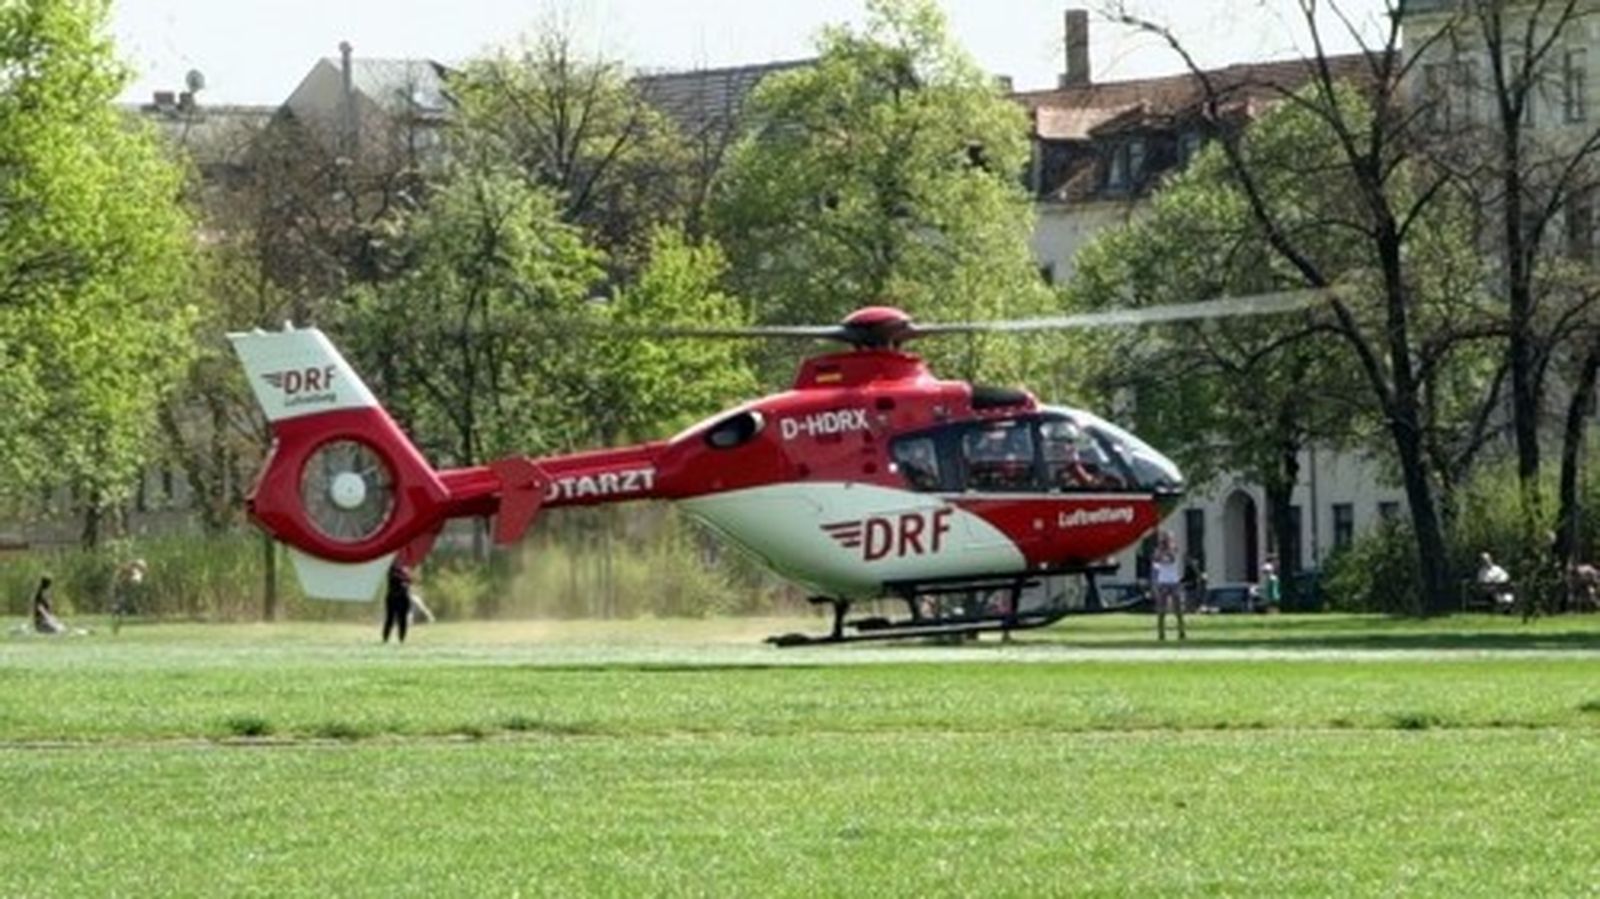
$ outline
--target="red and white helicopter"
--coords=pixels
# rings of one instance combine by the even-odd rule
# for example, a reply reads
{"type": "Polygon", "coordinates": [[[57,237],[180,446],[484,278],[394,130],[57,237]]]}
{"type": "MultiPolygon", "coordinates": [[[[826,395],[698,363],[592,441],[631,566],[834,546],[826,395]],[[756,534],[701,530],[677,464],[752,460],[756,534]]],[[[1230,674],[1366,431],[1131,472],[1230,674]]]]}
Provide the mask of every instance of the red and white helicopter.
{"type": "Polygon", "coordinates": [[[791,388],[716,415],[667,440],[569,455],[505,458],[483,466],[438,470],[429,465],[324,334],[315,328],[230,334],[275,440],[248,503],[251,517],[287,545],[307,595],[330,599],[371,600],[391,563],[416,564],[426,555],[447,519],[493,515],[495,543],[515,543],[542,510],[650,499],[675,501],[694,517],[833,607],[832,630],[826,635],[773,637],[779,645],[1034,628],[1069,614],[1102,610],[1092,581],[1106,559],[1143,539],[1169,511],[1184,487],[1182,475],[1167,458],[1128,432],[1084,410],[1042,405],[1028,391],[937,379],[903,344],[929,334],[1026,331],[1137,324],[1285,311],[1311,305],[1318,293],[1303,291],[1020,321],[919,325],[897,308],[865,307],[834,326],[678,330],[673,336],[821,338],[845,342],[851,349],[806,359],[791,388]],[[908,610],[903,618],[848,618],[852,602],[885,597],[904,599],[908,610]],[[1024,591],[1059,575],[1083,575],[1088,588],[1070,601],[1024,591]]]}

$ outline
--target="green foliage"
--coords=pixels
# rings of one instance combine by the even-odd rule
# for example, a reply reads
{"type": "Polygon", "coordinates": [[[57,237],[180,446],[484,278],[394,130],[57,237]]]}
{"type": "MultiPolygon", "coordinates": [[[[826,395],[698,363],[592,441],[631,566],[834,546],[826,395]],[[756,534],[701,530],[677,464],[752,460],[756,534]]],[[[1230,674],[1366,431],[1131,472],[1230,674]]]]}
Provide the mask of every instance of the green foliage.
{"type": "Polygon", "coordinates": [[[5,408],[6,426],[0,429],[0,493],[16,494],[64,484],[76,485],[94,508],[125,500],[134,475],[144,461],[158,403],[188,362],[192,315],[186,287],[194,245],[190,220],[179,205],[181,174],[161,153],[152,134],[128,121],[113,105],[127,78],[105,35],[106,4],[97,0],[41,0],[0,4],[0,408],[5,408]]]}
{"type": "Polygon", "coordinates": [[[1349,612],[1376,612],[1400,615],[1416,615],[1423,611],[1420,600],[1422,594],[1414,538],[1408,525],[1402,522],[1386,522],[1363,533],[1349,546],[1337,552],[1328,559],[1323,573],[1322,590],[1330,610],[1349,612]]]}
{"type": "MultiPolygon", "coordinates": [[[[441,545],[421,567],[416,587],[440,620],[594,617],[602,618],[673,617],[768,613],[780,606],[784,591],[737,556],[715,554],[702,534],[665,506],[648,506],[620,515],[615,509],[564,511],[537,530],[527,545],[477,562],[465,550],[441,545]]],[[[0,554],[0,614],[25,615],[40,575],[51,574],[57,608],[69,618],[110,613],[115,599],[114,575],[118,567],[136,557],[145,559],[149,573],[133,604],[138,621],[172,618],[218,621],[252,620],[259,616],[263,561],[260,537],[251,532],[206,536],[190,535],[118,543],[90,550],[72,548],[0,554]]],[[[279,587],[286,620],[366,621],[377,613],[373,604],[328,602],[304,599],[289,560],[280,553],[279,587]]]]}
{"type": "Polygon", "coordinates": [[[573,338],[594,315],[589,293],[601,276],[601,253],[586,245],[578,228],[561,221],[557,197],[504,169],[457,166],[433,194],[426,206],[404,221],[400,236],[409,265],[401,278],[381,286],[356,289],[338,333],[363,372],[436,461],[465,466],[516,453],[545,451],[577,444],[585,433],[589,354],[573,338]]]}
{"type": "MultiPolygon", "coordinates": [[[[145,583],[134,600],[135,614],[144,618],[177,617],[213,620],[246,620],[259,616],[260,604],[256,591],[262,582],[260,538],[253,533],[203,537],[183,535],[105,545],[92,550],[62,548],[0,555],[0,606],[14,614],[24,614],[41,574],[51,574],[56,603],[65,616],[109,614],[115,600],[115,571],[133,558],[143,558],[149,567],[145,583]]],[[[334,604],[305,602],[299,595],[297,583],[285,558],[280,569],[280,587],[290,604],[291,617],[313,617],[334,604]]]]}
{"type": "MultiPolygon", "coordinates": [[[[751,302],[756,319],[767,323],[832,322],[857,307],[890,303],[928,320],[977,320],[1035,314],[1052,305],[1027,248],[1033,213],[1019,176],[1029,158],[1025,116],[951,39],[943,16],[931,0],[868,0],[868,23],[860,32],[841,25],[824,31],[816,64],[776,74],[763,81],[747,105],[748,129],[723,174],[714,214],[716,231],[729,252],[736,291],[751,302]]],[[[1030,367],[1032,343],[976,337],[927,347],[934,362],[959,375],[1015,380],[1030,367]]]]}
{"type": "MultiPolygon", "coordinates": [[[[1559,597],[1560,579],[1549,568],[1549,537],[1554,525],[1555,472],[1544,471],[1539,488],[1545,519],[1535,522],[1535,534],[1546,536],[1529,545],[1514,459],[1501,459],[1481,466],[1453,494],[1455,509],[1447,524],[1446,544],[1453,570],[1463,573],[1462,590],[1469,590],[1465,582],[1478,568],[1480,554],[1487,552],[1511,575],[1520,598],[1531,584],[1559,597]]],[[[1414,538],[1407,523],[1395,521],[1366,533],[1328,562],[1324,584],[1332,609],[1412,615],[1422,611],[1416,599],[1420,594],[1414,538]]],[[[1587,473],[1578,486],[1584,499],[1580,511],[1577,560],[1587,563],[1600,558],[1600,478],[1587,473]]]]}
{"type": "MultiPolygon", "coordinates": [[[[652,340],[626,335],[601,343],[598,359],[608,363],[601,371],[604,389],[614,399],[592,409],[602,440],[623,436],[639,439],[659,438],[730,405],[733,401],[753,394],[757,387],[747,347],[739,342],[706,340],[652,340]]],[[[605,325],[611,331],[643,333],[666,327],[735,327],[748,323],[742,304],[719,288],[728,266],[719,246],[710,240],[693,241],[676,228],[661,228],[651,236],[647,261],[634,284],[621,289],[606,308],[605,325]]]]}

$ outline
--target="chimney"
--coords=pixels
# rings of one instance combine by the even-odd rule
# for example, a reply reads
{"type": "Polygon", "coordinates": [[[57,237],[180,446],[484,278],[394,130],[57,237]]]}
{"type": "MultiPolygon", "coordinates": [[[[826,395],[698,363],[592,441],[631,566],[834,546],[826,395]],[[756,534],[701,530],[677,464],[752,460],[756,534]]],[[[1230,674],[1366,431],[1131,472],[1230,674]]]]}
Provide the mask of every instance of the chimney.
{"type": "Polygon", "coordinates": [[[358,130],[357,107],[353,82],[352,45],[347,41],[340,41],[339,48],[341,60],[343,129],[346,153],[353,156],[356,150],[358,130]]]}
{"type": "Polygon", "coordinates": [[[1090,81],[1088,17],[1087,10],[1074,8],[1065,10],[1065,70],[1060,78],[1059,87],[1067,87],[1088,85],[1090,81]]]}

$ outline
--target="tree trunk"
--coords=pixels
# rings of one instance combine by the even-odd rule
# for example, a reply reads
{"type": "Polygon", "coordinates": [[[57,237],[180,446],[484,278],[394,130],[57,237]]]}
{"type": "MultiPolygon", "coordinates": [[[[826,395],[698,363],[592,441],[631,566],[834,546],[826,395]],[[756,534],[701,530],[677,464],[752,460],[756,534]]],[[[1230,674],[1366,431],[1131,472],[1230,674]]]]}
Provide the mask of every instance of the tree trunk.
{"type": "Polygon", "coordinates": [[[270,534],[262,533],[263,591],[262,620],[271,623],[276,620],[278,607],[278,576],[276,542],[270,534]]]}
{"type": "Polygon", "coordinates": [[[1581,510],[1579,491],[1579,472],[1589,410],[1595,395],[1597,373],[1600,373],[1600,341],[1590,345],[1583,358],[1578,379],[1567,407],[1563,435],[1559,484],[1559,509],[1555,544],[1553,550],[1558,570],[1565,572],[1579,560],[1579,529],[1581,510]]]}
{"type": "Polygon", "coordinates": [[[1440,615],[1451,611],[1456,605],[1456,586],[1452,581],[1451,569],[1432,486],[1428,479],[1426,463],[1415,423],[1392,414],[1390,429],[1394,439],[1411,516],[1418,555],[1421,595],[1418,599],[1419,610],[1425,615],[1440,615]]]}
{"type": "Polygon", "coordinates": [[[1300,466],[1298,445],[1290,440],[1280,445],[1275,476],[1267,480],[1266,493],[1272,548],[1277,557],[1277,572],[1285,581],[1300,569],[1299,549],[1302,543],[1297,522],[1293,514],[1293,490],[1298,481],[1300,466]]]}
{"type": "Polygon", "coordinates": [[[100,492],[97,488],[90,491],[83,509],[84,517],[80,540],[82,548],[86,550],[93,550],[97,548],[100,542],[104,511],[100,492]]]}

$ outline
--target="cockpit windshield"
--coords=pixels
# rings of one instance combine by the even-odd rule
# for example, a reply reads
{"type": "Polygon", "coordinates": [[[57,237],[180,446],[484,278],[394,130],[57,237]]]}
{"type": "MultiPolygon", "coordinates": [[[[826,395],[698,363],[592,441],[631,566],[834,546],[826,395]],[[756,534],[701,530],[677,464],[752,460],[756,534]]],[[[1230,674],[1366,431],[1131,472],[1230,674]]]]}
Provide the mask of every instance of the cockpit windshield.
{"type": "Polygon", "coordinates": [[[1183,489],[1183,477],[1175,464],[1131,433],[1092,414],[1078,410],[1053,409],[1046,412],[1041,427],[1043,433],[1055,432],[1068,433],[1076,431],[1079,436],[1073,440],[1079,458],[1087,457],[1102,471],[1114,471],[1126,486],[1158,492],[1177,492],[1183,489]]]}
{"type": "Polygon", "coordinates": [[[898,473],[910,489],[925,492],[1111,492],[1128,491],[1174,493],[1182,490],[1182,476],[1170,461],[1129,433],[1089,413],[1066,409],[1047,409],[1043,413],[945,425],[897,438],[891,445],[892,470],[898,473]]]}

